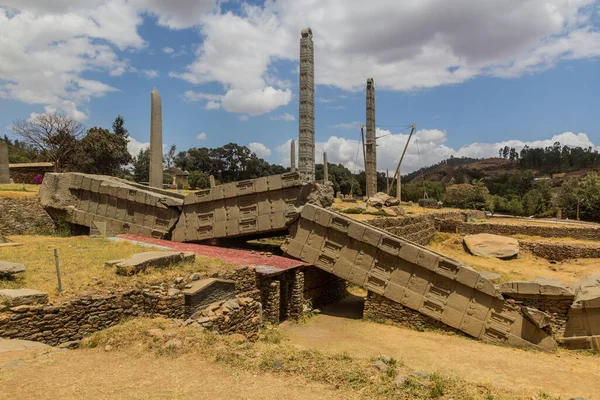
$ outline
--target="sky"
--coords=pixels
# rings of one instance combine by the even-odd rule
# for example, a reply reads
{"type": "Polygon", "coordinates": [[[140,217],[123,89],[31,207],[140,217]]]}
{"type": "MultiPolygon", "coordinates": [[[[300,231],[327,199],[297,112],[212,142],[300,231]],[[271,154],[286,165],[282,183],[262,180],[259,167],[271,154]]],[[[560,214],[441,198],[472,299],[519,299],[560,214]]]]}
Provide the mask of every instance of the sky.
{"type": "Polygon", "coordinates": [[[311,26],[315,49],[315,82],[316,158],[319,163],[325,150],[330,163],[342,163],[355,172],[361,169],[360,124],[365,122],[365,85],[369,76],[375,80],[378,139],[377,158],[379,171],[394,170],[413,124],[417,124],[415,140],[410,143],[401,169],[404,174],[453,156],[484,157],[496,156],[500,147],[547,146],[556,143],[600,149],[600,3],[592,0],[369,0],[267,0],[263,1],[207,0],[0,0],[0,134],[12,137],[12,122],[46,112],[59,112],[80,120],[86,126],[110,127],[116,115],[122,115],[131,136],[130,151],[135,154],[149,142],[150,92],[157,87],[162,97],[164,146],[176,145],[179,151],[194,147],[218,147],[230,142],[245,145],[269,162],[289,165],[290,140],[298,137],[298,66],[300,31],[311,26]]]}

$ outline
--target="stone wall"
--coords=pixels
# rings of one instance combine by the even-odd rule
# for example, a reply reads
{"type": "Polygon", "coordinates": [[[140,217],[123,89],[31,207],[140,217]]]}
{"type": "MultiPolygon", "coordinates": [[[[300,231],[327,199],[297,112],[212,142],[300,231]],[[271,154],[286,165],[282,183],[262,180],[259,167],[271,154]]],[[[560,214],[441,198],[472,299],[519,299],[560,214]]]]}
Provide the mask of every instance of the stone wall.
{"type": "Polygon", "coordinates": [[[36,184],[34,179],[36,176],[40,176],[43,178],[45,174],[49,172],[53,172],[53,167],[41,166],[37,167],[26,167],[10,168],[10,177],[14,183],[36,184]]]}
{"type": "Polygon", "coordinates": [[[552,296],[530,296],[522,295],[518,297],[514,297],[504,294],[504,297],[518,305],[524,307],[530,307],[535,308],[548,314],[551,316],[550,327],[550,332],[556,339],[563,338],[569,310],[573,302],[573,298],[563,298],[552,296]]]}
{"type": "Polygon", "coordinates": [[[0,234],[5,236],[12,235],[55,234],[56,230],[54,222],[42,207],[37,198],[12,198],[0,196],[0,234]]]}
{"type": "Polygon", "coordinates": [[[535,242],[520,240],[519,243],[521,249],[530,252],[534,255],[549,260],[560,261],[568,259],[589,258],[600,258],[600,245],[596,246],[590,246],[574,244],[535,242]]]}
{"type": "Polygon", "coordinates": [[[214,274],[212,277],[235,281],[235,292],[237,297],[249,297],[259,302],[261,298],[261,283],[259,275],[253,267],[244,267],[231,272],[214,274]]]}
{"type": "Polygon", "coordinates": [[[413,329],[422,330],[428,328],[433,328],[463,334],[463,333],[423,314],[417,311],[405,307],[400,304],[375,293],[369,291],[365,301],[363,314],[363,318],[382,322],[380,321],[390,320],[394,322],[413,329]]]}
{"type": "Polygon", "coordinates": [[[272,323],[278,323],[287,319],[298,320],[304,312],[305,306],[309,305],[314,308],[337,301],[346,296],[347,281],[312,266],[289,269],[279,274],[263,276],[260,281],[261,297],[265,321],[272,323]]]}
{"type": "Polygon", "coordinates": [[[262,324],[262,320],[261,316],[262,312],[260,303],[250,298],[237,298],[213,303],[203,310],[196,322],[205,329],[216,332],[220,334],[242,334],[252,341],[258,340],[259,335],[259,331],[262,324]]]}
{"type": "Polygon", "coordinates": [[[469,223],[446,219],[444,220],[436,218],[436,225],[439,231],[443,232],[463,234],[471,234],[488,233],[508,236],[515,235],[522,235],[546,237],[550,238],[565,237],[587,240],[600,240],[600,228],[592,226],[587,227],[551,226],[540,226],[521,224],[472,223],[469,223]]]}
{"type": "Polygon", "coordinates": [[[28,305],[14,307],[0,313],[0,337],[37,341],[53,345],[80,339],[97,331],[115,325],[125,318],[133,316],[151,316],[160,315],[172,318],[183,318],[184,300],[182,295],[170,296],[161,292],[151,292],[147,290],[130,290],[114,295],[107,296],[99,295],[85,295],[61,304],[28,305]]]}
{"type": "Polygon", "coordinates": [[[466,221],[467,214],[462,212],[442,212],[401,218],[383,218],[371,220],[365,223],[387,231],[395,235],[418,244],[427,245],[433,238],[436,232],[436,226],[435,221],[438,220],[466,221]]]}

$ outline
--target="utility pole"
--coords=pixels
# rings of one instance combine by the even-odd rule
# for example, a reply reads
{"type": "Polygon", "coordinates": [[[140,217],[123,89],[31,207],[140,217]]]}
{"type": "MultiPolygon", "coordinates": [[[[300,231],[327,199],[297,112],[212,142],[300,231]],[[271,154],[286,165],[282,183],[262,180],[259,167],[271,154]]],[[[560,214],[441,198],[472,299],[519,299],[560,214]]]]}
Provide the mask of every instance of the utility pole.
{"type": "Polygon", "coordinates": [[[366,175],[366,158],[365,141],[364,128],[364,124],[361,123],[360,125],[362,142],[363,162],[365,173],[366,175]]]}
{"type": "MultiPolygon", "coordinates": [[[[410,142],[412,136],[416,128],[416,124],[412,124],[412,128],[405,146],[401,156],[395,173],[391,183],[390,187],[393,187],[394,184],[397,176],[398,180],[396,197],[400,200],[401,200],[401,185],[400,168],[408,146],[410,142]]],[[[389,190],[388,193],[389,195],[389,190]]]]}

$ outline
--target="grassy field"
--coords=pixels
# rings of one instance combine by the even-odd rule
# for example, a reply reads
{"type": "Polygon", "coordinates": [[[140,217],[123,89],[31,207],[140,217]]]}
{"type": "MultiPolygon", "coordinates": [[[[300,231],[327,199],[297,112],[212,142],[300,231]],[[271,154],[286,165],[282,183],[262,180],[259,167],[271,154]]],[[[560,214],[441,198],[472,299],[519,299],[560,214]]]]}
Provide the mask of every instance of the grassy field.
{"type": "Polygon", "coordinates": [[[21,198],[37,197],[40,185],[28,184],[2,184],[0,187],[0,197],[21,198]]]}
{"type": "MultiPolygon", "coordinates": [[[[502,277],[499,282],[505,282],[515,280],[525,280],[540,276],[547,276],[556,278],[568,283],[574,282],[588,275],[600,272],[600,259],[587,259],[567,260],[553,264],[549,261],[522,251],[516,259],[504,260],[475,256],[469,253],[464,249],[462,236],[457,234],[438,233],[427,247],[463,262],[478,270],[484,270],[499,273],[502,277]]],[[[584,242],[564,239],[556,241],[565,242],[584,242]]],[[[536,238],[523,236],[519,238],[536,240],[536,238]]]]}
{"type": "Polygon", "coordinates": [[[105,239],[82,236],[64,238],[48,236],[13,236],[8,238],[13,242],[24,243],[21,247],[0,248],[0,260],[21,263],[27,267],[23,276],[13,281],[0,281],[0,289],[25,287],[48,292],[50,298],[66,299],[87,291],[106,292],[121,288],[137,287],[143,288],[164,282],[170,283],[177,276],[185,277],[194,272],[206,274],[227,270],[233,270],[237,267],[219,260],[198,256],[193,264],[174,265],[168,268],[154,269],[150,268],[146,272],[130,277],[117,276],[113,268],[105,267],[104,261],[127,258],[136,253],[150,251],[154,249],[126,242],[116,242],[105,239]],[[63,288],[63,292],[58,294],[56,273],[53,250],[58,248],[63,288]]]}

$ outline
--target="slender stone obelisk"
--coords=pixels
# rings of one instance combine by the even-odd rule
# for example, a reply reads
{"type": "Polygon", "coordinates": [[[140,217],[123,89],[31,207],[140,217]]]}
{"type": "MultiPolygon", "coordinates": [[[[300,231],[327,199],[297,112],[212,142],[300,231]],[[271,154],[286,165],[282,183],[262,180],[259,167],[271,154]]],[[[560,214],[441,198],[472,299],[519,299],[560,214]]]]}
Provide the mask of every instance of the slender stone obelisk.
{"type": "Polygon", "coordinates": [[[309,181],[315,181],[315,134],[314,111],[314,46],[312,38],[312,32],[310,28],[306,28],[301,31],[300,48],[299,100],[299,149],[298,166],[299,172],[302,178],[309,181]]]}
{"type": "Polygon", "coordinates": [[[325,151],[323,154],[324,178],[324,182],[328,182],[329,181],[328,174],[328,167],[327,154],[325,151]]]}
{"type": "Polygon", "coordinates": [[[295,142],[292,138],[291,142],[290,153],[290,158],[291,172],[295,172],[296,170],[296,153],[295,142]]]}
{"type": "Polygon", "coordinates": [[[10,182],[9,166],[8,151],[8,145],[4,141],[0,141],[0,184],[9,184],[10,182]]]}
{"type": "Polygon", "coordinates": [[[163,160],[162,137],[162,106],[160,94],[156,88],[154,88],[151,93],[151,118],[150,141],[149,179],[149,186],[157,188],[162,188],[163,178],[163,160]]]}
{"type": "Polygon", "coordinates": [[[367,79],[366,94],[366,145],[365,164],[366,194],[368,198],[373,197],[377,192],[377,176],[376,153],[376,133],[375,110],[375,91],[373,78],[367,79]]]}

